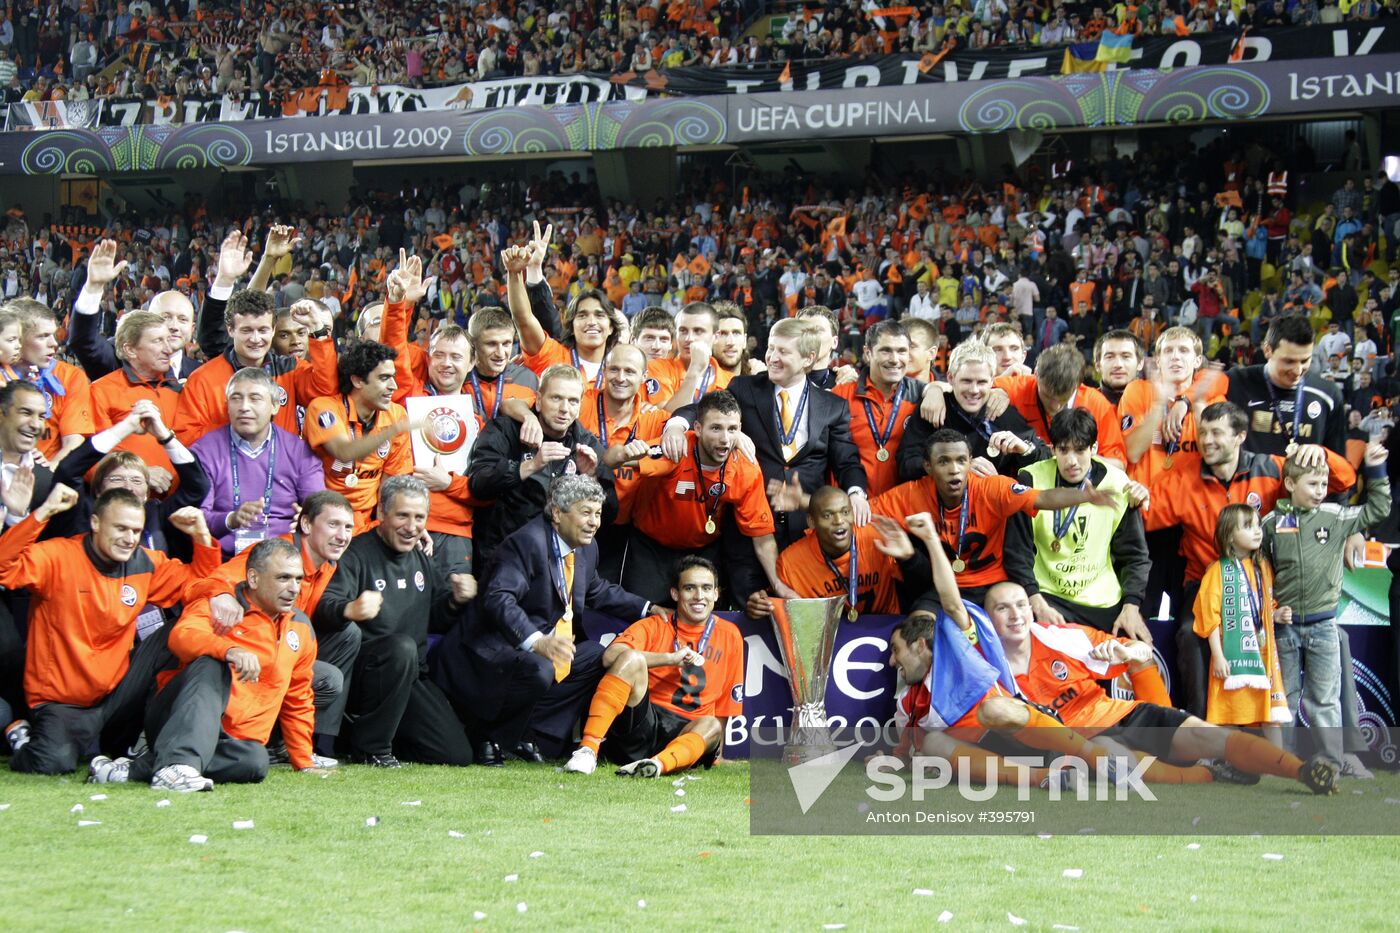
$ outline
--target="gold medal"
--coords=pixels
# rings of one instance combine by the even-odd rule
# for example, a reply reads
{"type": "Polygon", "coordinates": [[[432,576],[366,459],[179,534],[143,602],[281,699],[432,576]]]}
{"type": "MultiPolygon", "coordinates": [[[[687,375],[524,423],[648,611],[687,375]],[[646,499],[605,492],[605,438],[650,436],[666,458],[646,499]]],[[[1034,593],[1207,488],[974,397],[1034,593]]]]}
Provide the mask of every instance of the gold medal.
{"type": "Polygon", "coordinates": [[[358,474],[353,472],[344,476],[343,483],[345,487],[353,489],[358,485],[359,479],[358,474]]]}
{"type": "Polygon", "coordinates": [[[966,563],[960,558],[953,560],[951,565],[954,572],[959,573],[963,572],[966,568],[966,563]]]}
{"type": "Polygon", "coordinates": [[[859,616],[858,610],[854,607],[850,607],[847,612],[847,619],[852,622],[856,622],[859,616]]]}
{"type": "Polygon", "coordinates": [[[704,527],[707,534],[714,534],[716,530],[716,525],[713,519],[707,519],[704,527]]]}
{"type": "Polygon", "coordinates": [[[890,455],[887,449],[881,446],[876,453],[876,459],[881,462],[889,461],[890,455]]]}
{"type": "Polygon", "coordinates": [[[1172,468],[1173,460],[1172,456],[1168,455],[1165,459],[1163,463],[1163,470],[1169,470],[1172,468]]]}
{"type": "Polygon", "coordinates": [[[1057,553],[1060,552],[1062,546],[1060,539],[1054,539],[1051,544],[1051,550],[1057,553]]]}

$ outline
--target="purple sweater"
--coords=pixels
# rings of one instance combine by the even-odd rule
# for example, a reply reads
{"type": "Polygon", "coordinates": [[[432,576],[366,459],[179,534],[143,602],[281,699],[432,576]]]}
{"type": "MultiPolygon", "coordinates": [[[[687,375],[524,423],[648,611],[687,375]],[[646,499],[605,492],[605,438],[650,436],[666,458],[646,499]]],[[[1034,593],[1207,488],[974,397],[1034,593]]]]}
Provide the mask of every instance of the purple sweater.
{"type": "MultiPolygon", "coordinates": [[[[276,455],[267,533],[269,537],[290,533],[294,507],[312,494],[324,489],[324,476],[321,462],[304,440],[273,424],[272,429],[276,455]]],[[[212,535],[217,538],[226,557],[232,556],[236,532],[228,528],[227,518],[237,507],[234,496],[231,461],[233,433],[230,426],[226,425],[208,433],[193,444],[190,450],[210,478],[210,489],[201,506],[212,535]]],[[[238,468],[241,502],[253,501],[264,494],[268,476],[269,444],[265,444],[256,459],[240,451],[238,468]]]]}

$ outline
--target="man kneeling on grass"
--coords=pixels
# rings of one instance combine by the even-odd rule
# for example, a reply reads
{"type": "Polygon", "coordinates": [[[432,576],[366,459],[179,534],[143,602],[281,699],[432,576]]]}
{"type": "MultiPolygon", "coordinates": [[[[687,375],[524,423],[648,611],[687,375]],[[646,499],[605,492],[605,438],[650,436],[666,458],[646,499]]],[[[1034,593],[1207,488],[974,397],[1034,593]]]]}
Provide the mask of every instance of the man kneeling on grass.
{"type": "Polygon", "coordinates": [[[743,639],[735,625],[712,614],[719,593],[717,569],[710,560],[688,555],[677,562],[670,593],[677,607],[673,617],[654,615],[632,624],[608,646],[603,657],[604,675],[591,702],[582,742],[565,766],[565,771],[590,775],[596,768],[600,745],[611,761],[621,764],[618,775],[653,778],[687,768],[697,763],[712,764],[722,744],[727,717],[742,712],[743,639]]]}
{"type": "Polygon", "coordinates": [[[90,764],[90,781],[97,783],[148,781],[153,789],[179,792],[210,791],[216,782],[253,783],[264,780],[270,764],[266,744],[274,724],[280,724],[289,758],[296,770],[327,774],[313,765],[312,734],[314,719],[313,669],[317,641],[305,615],[294,609],[304,574],[300,551],[291,542],[277,537],[257,543],[249,554],[246,580],[234,593],[244,611],[243,620],[222,636],[215,634],[208,600],[201,600],[189,606],[170,631],[169,646],[183,667],[160,675],[160,689],[147,708],[146,731],[151,747],[135,760],[96,757],[90,764]]]}

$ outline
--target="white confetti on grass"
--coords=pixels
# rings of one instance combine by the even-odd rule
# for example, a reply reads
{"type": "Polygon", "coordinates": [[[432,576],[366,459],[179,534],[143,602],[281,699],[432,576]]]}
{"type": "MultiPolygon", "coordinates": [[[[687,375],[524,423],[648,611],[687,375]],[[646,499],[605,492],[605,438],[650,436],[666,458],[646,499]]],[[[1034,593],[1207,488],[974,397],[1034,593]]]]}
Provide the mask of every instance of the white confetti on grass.
{"type": "Polygon", "coordinates": [[[77,827],[83,827],[101,825],[101,821],[89,820],[77,820],[77,827]]]}
{"type": "Polygon", "coordinates": [[[413,801],[407,801],[401,802],[401,806],[409,806],[414,807],[421,806],[422,800],[415,800],[413,801]]]}
{"type": "Polygon", "coordinates": [[[155,803],[156,808],[166,808],[172,805],[170,799],[162,799],[155,803]]]}
{"type": "Polygon", "coordinates": [[[452,838],[465,838],[465,834],[455,830],[448,830],[448,836],[452,838]]]}
{"type": "Polygon", "coordinates": [[[70,808],[70,813],[79,813],[84,812],[84,806],[80,803],[70,808]]]}
{"type": "Polygon", "coordinates": [[[846,929],[846,924],[842,923],[828,923],[823,925],[823,930],[842,930],[846,929]]]}
{"type": "Polygon", "coordinates": [[[686,796],[685,790],[681,789],[677,789],[673,794],[678,797],[682,797],[686,796]]]}
{"type": "Polygon", "coordinates": [[[1007,919],[1013,926],[1021,926],[1025,925],[1027,921],[1023,918],[1017,916],[1007,911],[1007,919]]]}
{"type": "Polygon", "coordinates": [[[1016,868],[1008,864],[1004,864],[1004,869],[1009,873],[1016,873],[1016,868]]]}
{"type": "Polygon", "coordinates": [[[1202,846],[1198,843],[1190,843],[1185,846],[1186,849],[1191,850],[1199,850],[1202,846]]]}
{"type": "Polygon", "coordinates": [[[923,888],[916,888],[911,892],[913,896],[922,897],[932,897],[934,893],[932,890],[923,888]]]}
{"type": "Polygon", "coordinates": [[[944,909],[937,918],[937,922],[946,924],[954,918],[954,914],[950,911],[944,909]]]}
{"type": "Polygon", "coordinates": [[[1051,928],[1055,930],[1072,931],[1079,931],[1080,927],[1071,925],[1055,924],[1051,928]]]}
{"type": "Polygon", "coordinates": [[[189,836],[189,843],[202,845],[207,843],[208,839],[207,835],[197,834],[189,836]]]}
{"type": "Polygon", "coordinates": [[[479,921],[486,919],[487,915],[481,911],[473,911],[473,919],[479,921]]]}
{"type": "Polygon", "coordinates": [[[524,902],[518,902],[516,908],[518,913],[523,914],[528,911],[528,905],[524,902]]]}
{"type": "Polygon", "coordinates": [[[512,883],[517,882],[519,878],[518,874],[511,873],[503,877],[503,883],[512,883]]]}
{"type": "Polygon", "coordinates": [[[1266,853],[1261,857],[1265,860],[1276,861],[1280,861],[1284,860],[1284,855],[1276,853],[1266,853]]]}
{"type": "Polygon", "coordinates": [[[686,804],[680,804],[670,808],[671,812],[676,813],[686,812],[687,808],[686,804]]]}
{"type": "Polygon", "coordinates": [[[1079,879],[1083,877],[1084,872],[1082,869],[1072,868],[1063,869],[1062,877],[1069,879],[1079,879]]]}
{"type": "Polygon", "coordinates": [[[643,899],[639,899],[637,902],[637,907],[640,909],[645,909],[648,903],[643,899]]]}
{"type": "Polygon", "coordinates": [[[89,801],[103,801],[109,798],[104,794],[94,794],[89,797],[89,801]]]}
{"type": "Polygon", "coordinates": [[[246,830],[253,829],[255,824],[253,820],[243,820],[239,821],[233,821],[232,826],[233,830],[246,830]]]}
{"type": "Polygon", "coordinates": [[[12,806],[8,803],[3,803],[5,804],[0,804],[0,811],[8,810],[12,806]]]}
{"type": "Polygon", "coordinates": [[[376,816],[372,816],[365,819],[365,827],[376,827],[379,823],[379,818],[376,816]]]}

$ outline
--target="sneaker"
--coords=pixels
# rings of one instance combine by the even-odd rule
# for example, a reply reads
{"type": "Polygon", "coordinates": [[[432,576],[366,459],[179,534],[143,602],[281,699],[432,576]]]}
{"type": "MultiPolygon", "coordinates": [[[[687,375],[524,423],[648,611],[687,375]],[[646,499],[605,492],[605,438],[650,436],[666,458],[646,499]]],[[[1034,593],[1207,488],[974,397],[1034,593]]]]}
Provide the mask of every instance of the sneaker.
{"type": "Polygon", "coordinates": [[[312,767],[322,769],[332,769],[337,768],[339,764],[339,760],[334,758],[313,753],[312,758],[312,767]]]}
{"type": "Polygon", "coordinates": [[[573,752],[563,770],[566,772],[586,775],[594,773],[597,767],[597,754],[591,747],[581,746],[573,752]]]}
{"type": "Polygon", "coordinates": [[[135,741],[128,749],[125,756],[133,760],[141,757],[146,754],[149,749],[149,745],[147,741],[146,733],[143,730],[138,736],[135,741]]]}
{"type": "Polygon", "coordinates": [[[9,724],[4,731],[5,738],[10,747],[12,753],[16,752],[22,747],[29,742],[31,734],[30,724],[27,720],[19,719],[9,724]]]}
{"type": "Polygon", "coordinates": [[[1374,780],[1374,773],[1368,769],[1356,754],[1344,754],[1339,776],[1360,780],[1374,780]]]}
{"type": "Polygon", "coordinates": [[[1224,759],[1220,759],[1209,763],[1208,768],[1215,782],[1245,785],[1257,785],[1261,779],[1259,775],[1244,771],[1224,759]]]}
{"type": "Polygon", "coordinates": [[[373,767],[392,769],[402,768],[401,764],[391,752],[383,754],[351,754],[348,760],[352,763],[366,765],[373,767]]]}
{"type": "Polygon", "coordinates": [[[1078,782],[1078,768],[1059,768],[1049,773],[1040,783],[1040,787],[1047,790],[1054,786],[1063,792],[1075,792],[1078,782]]]}
{"type": "Polygon", "coordinates": [[[280,743],[274,746],[268,746],[268,756],[270,765],[276,765],[289,764],[290,761],[285,744],[280,743]]]}
{"type": "Polygon", "coordinates": [[[651,778],[656,778],[662,776],[662,765],[656,758],[648,758],[632,762],[619,768],[615,773],[620,776],[651,778]]]}
{"type": "Polygon", "coordinates": [[[98,784],[127,783],[131,760],[122,756],[114,760],[104,755],[98,755],[91,760],[87,783],[98,784]]]}
{"type": "Polygon", "coordinates": [[[154,789],[182,793],[209,791],[213,789],[215,782],[203,776],[193,766],[182,764],[167,765],[155,773],[151,780],[150,786],[154,789]]]}
{"type": "Polygon", "coordinates": [[[1299,781],[1318,795],[1329,795],[1338,793],[1337,781],[1337,767],[1325,757],[1320,755],[1314,755],[1304,762],[1298,777],[1299,781]]]}

